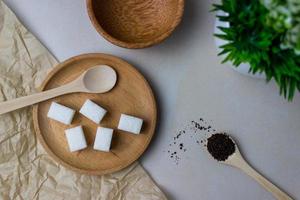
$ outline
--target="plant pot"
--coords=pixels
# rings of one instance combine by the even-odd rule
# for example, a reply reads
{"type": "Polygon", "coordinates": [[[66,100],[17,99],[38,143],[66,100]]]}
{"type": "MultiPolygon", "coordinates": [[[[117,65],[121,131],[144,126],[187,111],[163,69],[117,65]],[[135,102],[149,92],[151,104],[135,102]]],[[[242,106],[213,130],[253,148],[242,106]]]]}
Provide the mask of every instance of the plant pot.
{"type": "MultiPolygon", "coordinates": [[[[250,65],[247,63],[242,63],[237,67],[236,67],[232,64],[233,63],[229,61],[224,64],[230,67],[236,71],[244,75],[249,76],[255,78],[262,79],[266,79],[265,73],[257,73],[255,74],[249,73],[250,65]]],[[[218,28],[216,27],[228,27],[231,25],[227,22],[223,22],[216,18],[214,30],[214,33],[218,34],[222,34],[222,31],[218,28]]],[[[223,50],[219,47],[221,46],[227,43],[228,42],[217,37],[215,37],[215,43],[217,48],[217,52],[219,53],[223,50]]],[[[220,12],[221,11],[217,12],[217,15],[226,16],[227,14],[228,13],[220,12]]],[[[225,59],[226,55],[227,54],[225,54],[221,55],[222,58],[225,59]]]]}

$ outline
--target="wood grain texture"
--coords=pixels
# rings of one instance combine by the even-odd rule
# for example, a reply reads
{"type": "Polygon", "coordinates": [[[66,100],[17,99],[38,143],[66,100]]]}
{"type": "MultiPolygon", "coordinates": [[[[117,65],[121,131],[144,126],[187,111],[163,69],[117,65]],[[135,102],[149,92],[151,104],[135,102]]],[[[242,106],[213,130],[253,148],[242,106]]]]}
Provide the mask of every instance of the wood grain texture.
{"type": "Polygon", "coordinates": [[[112,43],[119,46],[127,48],[145,48],[161,42],[169,36],[180,22],[183,14],[184,6],[184,0],[108,0],[87,0],[87,8],[89,16],[96,30],[105,38],[112,43]]]}
{"type": "Polygon", "coordinates": [[[48,76],[42,85],[40,90],[46,90],[63,85],[77,78],[83,72],[89,68],[101,64],[108,65],[115,69],[118,76],[118,80],[116,85],[110,92],[101,94],[74,93],[52,99],[35,105],[33,109],[34,126],[39,140],[47,152],[56,160],[64,166],[77,172],[97,175],[101,175],[114,172],[124,168],[132,163],[139,158],[148,146],[155,131],[157,114],[155,99],[149,85],[142,75],[133,67],[124,61],[116,57],[104,54],[85,54],[70,59],[58,65],[48,76]],[[97,125],[78,113],[76,113],[71,127],[59,123],[47,118],[47,113],[52,100],[72,108],[78,111],[81,107],[86,99],[90,99],[107,109],[108,113],[99,125],[116,129],[121,113],[126,113],[145,119],[140,136],[117,130],[115,130],[112,142],[111,152],[107,153],[93,150],[93,144],[96,132],[97,125]],[[64,131],[66,129],[80,124],[83,126],[88,145],[88,149],[73,153],[69,151],[64,131]]]}

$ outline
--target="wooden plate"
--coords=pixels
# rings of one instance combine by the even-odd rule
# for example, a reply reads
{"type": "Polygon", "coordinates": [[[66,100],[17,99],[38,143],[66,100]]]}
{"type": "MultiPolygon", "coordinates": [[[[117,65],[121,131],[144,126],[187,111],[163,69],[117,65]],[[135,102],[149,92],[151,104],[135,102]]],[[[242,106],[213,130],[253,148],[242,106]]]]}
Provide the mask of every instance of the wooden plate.
{"type": "Polygon", "coordinates": [[[99,175],[115,172],[129,165],[139,158],[148,146],[154,133],[156,124],[157,112],[155,100],[151,89],[144,77],[134,68],[131,65],[120,59],[110,55],[100,54],[86,54],[71,58],[57,66],[48,76],[42,85],[40,90],[46,90],[60,86],[75,79],[83,72],[89,68],[101,64],[105,64],[114,68],[118,75],[118,80],[116,85],[109,93],[99,94],[75,93],[62,96],[40,103],[33,108],[34,126],[39,140],[45,149],[53,158],[64,166],[78,172],[99,175]],[[96,151],[92,149],[96,131],[98,125],[92,122],[77,112],[71,126],[64,125],[47,118],[47,113],[52,100],[72,108],[78,111],[81,107],[86,99],[90,99],[107,109],[108,113],[101,122],[101,126],[114,128],[115,130],[112,142],[112,148],[110,153],[96,151]],[[64,131],[66,129],[81,124],[83,127],[88,145],[88,149],[73,153],[69,151],[64,131]],[[144,122],[141,133],[142,134],[136,135],[116,130],[121,112],[142,118],[144,122]]]}

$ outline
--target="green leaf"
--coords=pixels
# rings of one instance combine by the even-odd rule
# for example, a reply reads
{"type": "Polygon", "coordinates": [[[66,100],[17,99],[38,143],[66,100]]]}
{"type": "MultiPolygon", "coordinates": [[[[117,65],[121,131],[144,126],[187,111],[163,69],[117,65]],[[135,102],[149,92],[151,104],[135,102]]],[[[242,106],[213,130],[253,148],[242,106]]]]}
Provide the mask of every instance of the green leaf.
{"type": "Polygon", "coordinates": [[[215,34],[213,35],[221,39],[226,40],[230,40],[230,37],[228,35],[224,34],[215,34]]]}
{"type": "Polygon", "coordinates": [[[291,101],[293,99],[296,87],[296,80],[292,79],[290,79],[289,85],[288,100],[291,101]]]}

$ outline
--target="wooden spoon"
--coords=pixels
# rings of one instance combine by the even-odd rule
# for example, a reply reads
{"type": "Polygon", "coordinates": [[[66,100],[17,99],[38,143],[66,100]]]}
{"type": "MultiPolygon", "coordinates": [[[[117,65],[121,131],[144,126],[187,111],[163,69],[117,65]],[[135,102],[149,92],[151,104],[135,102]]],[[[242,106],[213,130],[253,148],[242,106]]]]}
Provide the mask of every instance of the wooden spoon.
{"type": "Polygon", "coordinates": [[[107,92],[112,89],[115,85],[117,80],[117,75],[114,69],[106,65],[99,65],[89,69],[80,75],[78,78],[71,82],[57,88],[52,89],[42,92],[27,96],[22,97],[12,100],[0,103],[0,114],[2,114],[15,110],[47,100],[61,95],[78,92],[93,93],[103,93],[107,92]]]}
{"type": "Polygon", "coordinates": [[[247,163],[241,154],[237,146],[237,144],[230,136],[231,140],[235,143],[235,152],[231,155],[224,161],[218,161],[220,162],[228,165],[233,166],[241,170],[248,175],[258,182],[258,183],[273,195],[276,199],[281,200],[292,200],[292,198],[291,197],[276,186],[260,174],[253,168],[247,163]]]}

